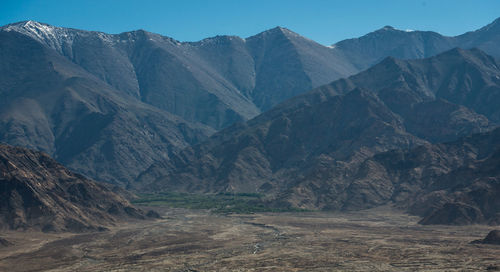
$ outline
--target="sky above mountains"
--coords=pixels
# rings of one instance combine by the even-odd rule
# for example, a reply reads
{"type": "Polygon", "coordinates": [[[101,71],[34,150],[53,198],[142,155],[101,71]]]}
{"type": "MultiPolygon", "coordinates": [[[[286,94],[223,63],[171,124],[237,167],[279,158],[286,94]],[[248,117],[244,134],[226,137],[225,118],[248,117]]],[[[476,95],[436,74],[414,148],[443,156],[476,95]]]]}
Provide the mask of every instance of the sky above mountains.
{"type": "Polygon", "coordinates": [[[0,4],[0,25],[26,20],[34,20],[58,26],[117,33],[138,29],[142,29],[172,37],[181,41],[194,41],[221,34],[247,37],[276,26],[283,26],[325,45],[328,45],[347,38],[357,37],[389,24],[401,30],[429,30],[452,36],[477,29],[489,23],[500,16],[500,1],[492,0],[479,0],[475,1],[461,0],[378,0],[333,1],[323,0],[308,1],[290,0],[263,0],[243,1],[221,0],[208,1],[200,0],[172,0],[166,1],[146,0],[142,1],[126,0],[91,0],[83,1],[69,0],[65,1],[51,0],[2,0],[0,4]]]}

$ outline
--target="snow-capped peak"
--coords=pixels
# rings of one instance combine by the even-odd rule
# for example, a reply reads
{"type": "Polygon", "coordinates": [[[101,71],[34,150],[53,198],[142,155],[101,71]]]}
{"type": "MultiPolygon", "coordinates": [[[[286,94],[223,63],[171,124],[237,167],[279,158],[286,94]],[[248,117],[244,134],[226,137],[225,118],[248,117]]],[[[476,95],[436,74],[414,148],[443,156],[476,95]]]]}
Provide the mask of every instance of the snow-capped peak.
{"type": "Polygon", "coordinates": [[[47,37],[54,36],[54,27],[34,21],[29,20],[31,21],[27,21],[14,24],[8,25],[3,29],[6,31],[14,31],[22,33],[41,40],[47,37]]]}
{"type": "Polygon", "coordinates": [[[2,27],[2,31],[14,31],[25,35],[63,54],[63,48],[70,49],[72,46],[74,38],[78,35],[96,35],[101,41],[110,43],[114,41],[111,35],[99,32],[92,32],[72,29],[53,26],[31,20],[12,24],[2,27]]]}
{"type": "Polygon", "coordinates": [[[57,51],[62,52],[62,43],[72,43],[73,38],[74,34],[73,34],[67,29],[53,26],[35,21],[31,20],[8,25],[2,28],[5,31],[14,31],[23,34],[32,38],[56,50],[57,51]]]}

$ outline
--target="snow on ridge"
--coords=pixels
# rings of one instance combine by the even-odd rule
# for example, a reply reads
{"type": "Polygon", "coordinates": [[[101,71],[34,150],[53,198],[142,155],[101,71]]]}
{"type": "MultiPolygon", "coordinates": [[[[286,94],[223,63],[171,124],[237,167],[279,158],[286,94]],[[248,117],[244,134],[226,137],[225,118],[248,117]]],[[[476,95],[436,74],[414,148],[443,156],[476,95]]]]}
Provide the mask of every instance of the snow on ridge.
{"type": "Polygon", "coordinates": [[[24,22],[8,25],[1,28],[5,31],[14,31],[26,35],[51,48],[63,54],[63,49],[71,49],[74,40],[77,35],[83,35],[93,33],[102,41],[108,43],[114,43],[113,35],[106,34],[101,32],[91,32],[65,28],[53,26],[30,20],[24,22]]]}
{"type": "Polygon", "coordinates": [[[74,36],[67,29],[56,27],[30,20],[25,22],[9,25],[3,28],[6,31],[14,31],[23,34],[32,38],[52,48],[61,53],[62,53],[62,46],[64,42],[71,44],[74,36]]]}

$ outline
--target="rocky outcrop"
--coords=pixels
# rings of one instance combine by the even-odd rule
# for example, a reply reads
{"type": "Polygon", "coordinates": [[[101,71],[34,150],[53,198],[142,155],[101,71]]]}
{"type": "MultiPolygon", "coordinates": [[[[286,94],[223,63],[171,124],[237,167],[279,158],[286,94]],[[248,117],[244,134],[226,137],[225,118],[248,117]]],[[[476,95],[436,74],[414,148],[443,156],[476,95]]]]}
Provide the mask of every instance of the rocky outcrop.
{"type": "Polygon", "coordinates": [[[484,239],[480,240],[473,241],[472,243],[479,244],[485,244],[500,245],[500,230],[493,230],[488,233],[488,234],[484,239]]]}
{"type": "Polygon", "coordinates": [[[105,186],[70,171],[43,153],[21,148],[4,145],[0,145],[0,228],[16,230],[41,230],[46,232],[61,231],[70,231],[75,232],[104,230],[108,227],[115,225],[123,220],[138,219],[146,219],[144,212],[134,207],[122,197],[111,191],[105,186]]]}

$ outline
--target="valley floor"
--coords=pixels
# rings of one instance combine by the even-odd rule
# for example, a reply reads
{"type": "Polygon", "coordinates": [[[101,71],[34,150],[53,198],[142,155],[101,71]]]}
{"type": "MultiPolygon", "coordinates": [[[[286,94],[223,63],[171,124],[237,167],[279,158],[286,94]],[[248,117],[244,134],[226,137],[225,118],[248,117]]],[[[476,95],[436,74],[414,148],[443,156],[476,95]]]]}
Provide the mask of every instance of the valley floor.
{"type": "Polygon", "coordinates": [[[484,238],[492,226],[421,226],[416,223],[418,218],[406,215],[389,207],[384,207],[360,212],[344,213],[305,212],[301,213],[266,213],[246,215],[229,215],[211,214],[207,211],[167,208],[156,208],[165,218],[156,221],[132,222],[115,227],[106,232],[79,234],[51,234],[28,232],[2,232],[2,237],[15,245],[0,248],[0,271],[221,271],[413,271],[417,270],[434,271],[471,271],[500,269],[500,246],[468,244],[472,240],[484,238]]]}

